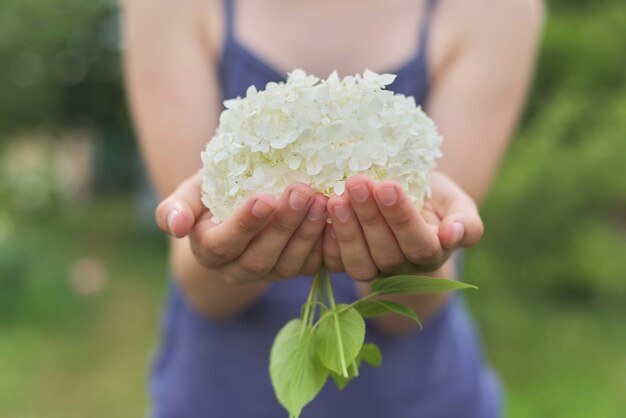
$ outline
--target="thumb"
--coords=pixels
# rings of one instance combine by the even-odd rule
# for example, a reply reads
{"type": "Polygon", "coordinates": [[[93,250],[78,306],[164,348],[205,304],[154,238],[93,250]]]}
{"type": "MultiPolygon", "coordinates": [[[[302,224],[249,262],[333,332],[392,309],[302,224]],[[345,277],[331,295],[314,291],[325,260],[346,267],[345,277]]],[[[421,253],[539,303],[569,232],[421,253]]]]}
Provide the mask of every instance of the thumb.
{"type": "Polygon", "coordinates": [[[484,232],[484,227],[475,202],[463,189],[445,174],[437,172],[433,174],[432,178],[433,190],[433,204],[437,210],[436,212],[441,220],[439,224],[437,233],[442,246],[447,249],[459,247],[470,247],[477,244],[480,240],[484,232]]]}
{"type": "Polygon", "coordinates": [[[446,215],[439,225],[438,231],[438,235],[441,243],[444,248],[464,247],[470,247],[476,245],[480,240],[484,231],[483,225],[477,211],[469,206],[463,211],[456,211],[446,215]]]}
{"type": "Polygon", "coordinates": [[[190,232],[199,216],[208,210],[201,202],[201,173],[199,172],[181,183],[175,191],[159,203],[155,213],[156,222],[160,229],[174,237],[181,238],[185,236],[190,232]]]}

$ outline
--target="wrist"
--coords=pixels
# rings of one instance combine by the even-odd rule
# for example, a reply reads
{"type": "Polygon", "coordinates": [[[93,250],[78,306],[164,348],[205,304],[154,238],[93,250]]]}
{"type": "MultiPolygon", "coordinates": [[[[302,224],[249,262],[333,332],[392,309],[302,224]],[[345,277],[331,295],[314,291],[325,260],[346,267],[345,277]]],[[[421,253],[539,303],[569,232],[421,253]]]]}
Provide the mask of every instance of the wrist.
{"type": "Polygon", "coordinates": [[[189,305],[201,314],[212,319],[223,321],[233,318],[253,305],[265,292],[270,285],[269,282],[259,280],[248,283],[238,284],[229,284],[223,279],[223,275],[219,270],[206,268],[198,263],[189,246],[188,238],[178,239],[172,239],[170,253],[170,258],[172,271],[189,305]]]}

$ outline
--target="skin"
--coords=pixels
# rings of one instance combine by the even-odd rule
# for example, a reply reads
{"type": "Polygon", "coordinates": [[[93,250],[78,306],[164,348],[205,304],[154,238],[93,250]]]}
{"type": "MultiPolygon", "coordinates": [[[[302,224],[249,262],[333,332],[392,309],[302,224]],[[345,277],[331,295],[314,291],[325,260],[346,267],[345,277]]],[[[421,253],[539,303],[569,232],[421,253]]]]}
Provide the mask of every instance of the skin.
{"type": "MultiPolygon", "coordinates": [[[[224,40],[221,1],[180,0],[126,0],[124,4],[124,29],[128,44],[125,64],[130,100],[144,158],[157,192],[164,197],[155,214],[159,227],[173,236],[170,257],[173,270],[188,300],[196,309],[212,318],[227,319],[249,307],[274,281],[315,272],[323,262],[333,271],[345,271],[353,277],[360,293],[368,293],[370,279],[396,273],[415,273],[454,277],[450,257],[456,248],[474,246],[484,233],[476,204],[485,194],[521,112],[531,74],[543,18],[540,0],[440,0],[433,18],[429,52],[431,88],[426,109],[444,137],[443,156],[433,180],[433,196],[418,213],[402,190],[390,180],[376,183],[361,175],[350,178],[345,195],[326,197],[301,184],[291,185],[278,201],[268,195],[256,195],[220,225],[210,223],[210,214],[199,201],[199,154],[217,126],[221,99],[216,67],[224,40]]],[[[335,1],[238,0],[235,31],[238,41],[280,70],[298,67],[321,76],[336,69],[342,74],[360,72],[367,67],[379,71],[398,67],[414,53],[422,3],[414,0],[362,1],[351,0],[335,1]]],[[[413,307],[426,320],[440,309],[446,295],[424,295],[395,298],[413,307]]],[[[404,333],[411,325],[390,315],[377,322],[384,332],[404,333]]]]}

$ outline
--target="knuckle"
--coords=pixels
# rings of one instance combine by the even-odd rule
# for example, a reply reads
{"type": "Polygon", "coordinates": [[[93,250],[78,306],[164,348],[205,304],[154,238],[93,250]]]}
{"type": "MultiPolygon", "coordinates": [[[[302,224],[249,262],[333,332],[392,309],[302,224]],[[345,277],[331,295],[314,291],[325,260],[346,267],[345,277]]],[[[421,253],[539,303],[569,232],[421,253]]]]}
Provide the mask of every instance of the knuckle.
{"type": "Polygon", "coordinates": [[[407,254],[407,258],[411,263],[416,264],[421,264],[425,262],[429,263],[435,260],[439,256],[439,252],[437,247],[431,244],[426,245],[422,245],[416,246],[407,254]]]}
{"type": "Polygon", "coordinates": [[[203,267],[208,269],[212,269],[216,267],[216,265],[208,260],[201,254],[194,252],[194,256],[197,262],[203,267]]]}
{"type": "Polygon", "coordinates": [[[387,252],[379,255],[375,260],[376,264],[381,271],[387,271],[394,270],[401,266],[401,265],[405,263],[405,260],[403,256],[401,256],[395,252],[387,252]]]}
{"type": "Polygon", "coordinates": [[[241,269],[248,274],[255,277],[262,276],[268,273],[270,270],[268,263],[256,254],[248,250],[245,255],[240,258],[239,263],[241,269]]]}
{"type": "Polygon", "coordinates": [[[360,231],[350,228],[340,232],[339,227],[336,232],[337,241],[339,242],[346,243],[353,242],[361,238],[361,236],[360,231]]]}
{"type": "Polygon", "coordinates": [[[225,275],[224,274],[223,279],[225,283],[231,286],[238,286],[247,282],[247,281],[244,276],[230,273],[225,275]]]}
{"type": "Polygon", "coordinates": [[[300,240],[308,242],[310,242],[314,241],[320,237],[321,231],[318,230],[320,229],[303,228],[299,228],[296,232],[295,236],[300,240]]]}
{"type": "Polygon", "coordinates": [[[217,242],[211,241],[208,245],[209,250],[215,258],[224,262],[233,259],[233,254],[227,247],[222,244],[217,242]]]}
{"type": "Polygon", "coordinates": [[[239,233],[243,234],[247,234],[252,233],[254,229],[252,225],[249,223],[241,219],[239,219],[236,224],[236,228],[239,233]]]}
{"type": "Polygon", "coordinates": [[[283,278],[288,278],[293,277],[297,275],[299,270],[298,266],[297,266],[292,263],[278,262],[274,267],[272,271],[277,275],[283,278]]]}
{"type": "Polygon", "coordinates": [[[191,244],[190,247],[192,253],[197,262],[202,266],[206,268],[213,268],[215,267],[214,263],[211,263],[207,258],[203,250],[199,247],[197,245],[191,244]]]}
{"type": "Polygon", "coordinates": [[[405,211],[403,213],[392,216],[389,218],[388,222],[395,227],[400,229],[409,227],[411,223],[411,216],[412,215],[405,211]]]}
{"type": "Polygon", "coordinates": [[[348,273],[354,280],[361,281],[370,281],[376,278],[378,272],[374,267],[369,267],[359,266],[361,267],[349,269],[348,273]]]}
{"type": "Polygon", "coordinates": [[[359,216],[359,221],[362,226],[367,227],[372,227],[377,226],[381,224],[383,219],[378,213],[364,213],[359,216]]]}
{"type": "Polygon", "coordinates": [[[289,236],[293,234],[293,227],[285,222],[284,220],[279,217],[274,217],[272,220],[272,227],[275,231],[281,235],[289,236]]]}
{"type": "Polygon", "coordinates": [[[231,274],[227,274],[223,276],[223,281],[229,285],[237,285],[242,283],[242,279],[241,278],[231,274]]]}

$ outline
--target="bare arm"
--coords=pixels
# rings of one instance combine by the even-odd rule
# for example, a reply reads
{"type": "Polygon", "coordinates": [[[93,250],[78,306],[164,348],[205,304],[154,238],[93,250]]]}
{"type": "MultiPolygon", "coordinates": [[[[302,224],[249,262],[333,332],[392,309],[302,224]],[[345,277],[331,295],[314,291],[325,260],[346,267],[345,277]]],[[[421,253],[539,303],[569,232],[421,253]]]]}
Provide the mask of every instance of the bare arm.
{"type": "MultiPolygon", "coordinates": [[[[125,0],[124,5],[124,30],[127,47],[125,58],[127,89],[144,160],[156,190],[161,198],[173,192],[180,183],[200,168],[200,152],[216,128],[220,109],[220,92],[215,69],[215,50],[201,34],[200,23],[208,17],[197,10],[203,10],[194,0],[169,1],[165,0],[125,0]]],[[[172,269],[187,297],[195,307],[211,316],[224,317],[234,314],[257,298],[267,284],[258,282],[237,286],[228,285],[217,276],[218,272],[201,266],[192,254],[188,238],[171,240],[170,257],[172,269]]],[[[183,215],[190,218],[194,208],[180,208],[183,215]]],[[[190,196],[190,201],[199,201],[199,196],[190,196]]],[[[201,208],[195,208],[196,213],[201,213],[201,208]]]]}
{"type": "Polygon", "coordinates": [[[261,296],[271,280],[311,274],[319,268],[322,259],[321,236],[325,223],[326,197],[301,184],[289,186],[278,200],[268,195],[253,196],[218,226],[210,222],[211,214],[200,202],[200,152],[215,130],[221,105],[216,70],[216,52],[218,19],[214,7],[218,2],[199,0],[184,0],[172,2],[167,0],[125,0],[126,72],[131,105],[139,134],[142,152],[155,187],[161,196],[169,195],[160,204],[156,212],[157,222],[162,229],[179,238],[171,240],[170,265],[188,301],[200,312],[213,318],[226,319],[242,311],[261,296]]]}
{"type": "Polygon", "coordinates": [[[460,28],[458,35],[458,46],[448,62],[433,78],[433,87],[426,109],[436,122],[444,138],[443,149],[444,156],[439,165],[439,169],[447,174],[455,181],[478,203],[482,200],[496,171],[522,111],[533,70],[538,42],[543,23],[543,4],[541,0],[507,0],[501,1],[476,0],[472,1],[459,1],[456,9],[453,1],[442,2],[442,7],[449,8],[460,28]]]}
{"type": "Polygon", "coordinates": [[[209,42],[200,35],[201,16],[198,12],[198,1],[186,0],[173,2],[165,0],[124,0],[125,72],[130,102],[143,156],[151,178],[158,194],[163,197],[172,192],[182,180],[188,177],[200,168],[200,152],[216,128],[220,109],[220,92],[215,69],[215,53],[209,42]]]}
{"type": "MultiPolygon", "coordinates": [[[[439,15],[447,17],[449,26],[460,28],[452,41],[451,53],[443,59],[433,76],[427,111],[436,122],[444,138],[443,150],[444,156],[439,165],[439,169],[450,177],[478,203],[482,200],[497,169],[521,112],[533,70],[537,45],[543,22],[543,3],[539,0],[507,0],[495,2],[484,0],[455,1],[440,2],[439,15]]],[[[445,299],[446,295],[402,296],[394,299],[409,305],[426,319],[439,309],[445,299]]],[[[393,333],[403,332],[413,326],[400,317],[382,317],[377,323],[386,331],[393,333]]],[[[436,276],[451,277],[455,274],[450,260],[439,269],[429,274],[436,276]]],[[[359,284],[361,293],[367,293],[370,287],[366,284],[359,284]]]]}

